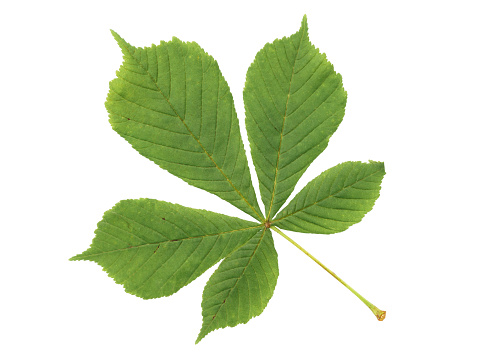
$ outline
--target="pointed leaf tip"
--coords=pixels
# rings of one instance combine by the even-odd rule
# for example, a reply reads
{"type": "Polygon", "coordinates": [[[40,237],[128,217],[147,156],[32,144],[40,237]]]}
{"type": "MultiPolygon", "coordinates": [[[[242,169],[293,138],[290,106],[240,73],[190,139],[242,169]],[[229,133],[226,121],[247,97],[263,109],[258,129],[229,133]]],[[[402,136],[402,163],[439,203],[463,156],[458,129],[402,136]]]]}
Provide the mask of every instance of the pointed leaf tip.
{"type": "Polygon", "coordinates": [[[307,33],[308,29],[307,18],[306,14],[305,14],[302,19],[300,31],[304,28],[304,29],[307,33]]]}
{"type": "Polygon", "coordinates": [[[121,37],[112,29],[110,29],[110,31],[112,35],[115,39],[116,40],[121,37]]]}
{"type": "Polygon", "coordinates": [[[125,50],[128,44],[118,33],[111,29],[110,30],[110,31],[115,40],[119,46],[122,50],[125,50]]]}

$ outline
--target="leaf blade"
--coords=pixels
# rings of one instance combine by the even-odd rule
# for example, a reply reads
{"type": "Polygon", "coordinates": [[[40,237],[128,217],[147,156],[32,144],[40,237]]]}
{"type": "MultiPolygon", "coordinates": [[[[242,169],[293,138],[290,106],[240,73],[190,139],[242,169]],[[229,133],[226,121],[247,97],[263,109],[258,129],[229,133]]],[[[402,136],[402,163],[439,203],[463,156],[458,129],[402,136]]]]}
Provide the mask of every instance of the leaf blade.
{"type": "Polygon", "coordinates": [[[225,258],[210,278],[204,289],[202,305],[203,311],[203,324],[196,342],[199,343],[207,334],[216,329],[235,326],[241,323],[246,323],[252,318],[262,313],[273,294],[279,273],[278,268],[277,256],[270,230],[264,230],[258,233],[245,244],[225,258]],[[254,288],[255,292],[250,289],[254,288]]]}
{"type": "Polygon", "coordinates": [[[365,214],[371,210],[379,195],[382,180],[385,174],[384,163],[371,161],[369,163],[355,162],[344,162],[325,171],[306,185],[277,216],[271,223],[283,229],[306,233],[332,234],[344,231],[352,225],[361,221],[365,214]]]}
{"type": "Polygon", "coordinates": [[[124,55],[124,61],[117,74],[117,78],[110,82],[110,90],[105,105],[110,115],[110,122],[114,130],[123,137],[141,154],[176,176],[193,185],[216,195],[257,219],[261,221],[262,217],[253,188],[232,96],[215,60],[210,56],[196,43],[185,43],[176,38],[169,42],[163,42],[158,46],[138,48],[132,46],[112,31],[124,55]]]}
{"type": "Polygon", "coordinates": [[[261,196],[265,207],[266,219],[272,218],[286,201],[300,177],[311,163],[326,147],[330,137],[335,131],[343,119],[346,102],[346,93],[343,88],[341,75],[336,73],[333,67],[319,51],[310,43],[307,31],[306,17],[304,17],[299,31],[288,38],[285,37],[268,44],[257,54],[255,60],[248,70],[246,83],[243,94],[246,113],[246,124],[254,165],[259,178],[261,196]]]}
{"type": "Polygon", "coordinates": [[[147,299],[169,296],[188,284],[220,260],[247,241],[261,230],[261,225],[212,212],[194,209],[166,202],[149,199],[121,201],[104,214],[103,219],[99,222],[91,247],[84,252],[71,258],[71,260],[89,260],[97,263],[119,284],[123,285],[126,292],[147,299]]]}

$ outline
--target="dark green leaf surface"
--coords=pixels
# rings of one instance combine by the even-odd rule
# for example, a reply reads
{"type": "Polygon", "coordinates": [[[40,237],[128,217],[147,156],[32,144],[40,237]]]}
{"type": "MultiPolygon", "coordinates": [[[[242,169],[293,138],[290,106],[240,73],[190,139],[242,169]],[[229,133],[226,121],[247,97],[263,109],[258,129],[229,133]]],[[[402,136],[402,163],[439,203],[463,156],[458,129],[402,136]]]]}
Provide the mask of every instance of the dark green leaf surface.
{"type": "Polygon", "coordinates": [[[203,210],[199,210],[165,202],[150,199],[123,200],[105,213],[95,232],[96,235],[90,248],[84,252],[72,258],[72,260],[89,260],[98,263],[118,283],[124,285],[126,292],[148,299],[171,295],[192,281],[213,265],[249,240],[264,227],[259,224],[203,210]]]}
{"type": "Polygon", "coordinates": [[[335,72],[332,65],[326,60],[326,56],[318,51],[309,41],[306,17],[304,17],[300,30],[291,36],[267,44],[258,53],[253,63],[248,70],[244,94],[246,114],[246,123],[253,161],[258,176],[261,195],[265,208],[266,219],[271,219],[286,201],[300,177],[315,158],[326,148],[329,139],[343,119],[346,102],[346,93],[343,88],[341,75],[335,72]]]}
{"type": "Polygon", "coordinates": [[[133,47],[113,32],[115,38],[120,46],[124,56],[124,62],[117,74],[117,78],[110,82],[110,90],[106,103],[113,129],[128,141],[137,151],[171,173],[181,178],[191,185],[201,188],[222,198],[257,219],[262,219],[253,188],[232,96],[215,60],[210,56],[196,43],[185,43],[176,38],[169,42],[163,42],[158,46],[139,48],[133,47]]]}
{"type": "Polygon", "coordinates": [[[273,224],[283,229],[300,232],[328,234],[342,232],[352,225],[361,221],[365,214],[370,211],[379,195],[381,182],[385,174],[384,164],[380,162],[373,162],[368,163],[356,162],[345,162],[327,170],[306,185],[278,215],[273,224]]]}
{"type": "Polygon", "coordinates": [[[252,317],[260,315],[273,295],[279,273],[277,256],[270,230],[266,229],[257,234],[244,245],[224,259],[218,268],[210,278],[204,290],[202,306],[203,310],[203,324],[197,339],[197,343],[210,332],[216,329],[235,326],[240,323],[247,323],[252,317]]]}

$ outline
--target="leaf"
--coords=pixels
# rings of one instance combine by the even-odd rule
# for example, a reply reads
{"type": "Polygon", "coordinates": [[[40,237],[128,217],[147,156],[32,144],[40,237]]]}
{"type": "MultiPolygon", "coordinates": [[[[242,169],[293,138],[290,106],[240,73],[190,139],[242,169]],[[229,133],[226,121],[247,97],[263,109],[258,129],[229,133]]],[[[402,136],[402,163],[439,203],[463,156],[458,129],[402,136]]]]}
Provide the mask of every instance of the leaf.
{"type": "Polygon", "coordinates": [[[152,199],[122,200],[103,215],[103,219],[98,224],[91,247],[70,260],[89,260],[100,264],[115,282],[124,285],[125,291],[146,299],[169,296],[191,282],[220,260],[248,241],[264,227],[260,224],[203,210],[199,210],[152,199]]]}
{"type": "Polygon", "coordinates": [[[327,234],[342,232],[352,225],[361,221],[365,214],[370,211],[379,195],[381,182],[385,174],[384,163],[370,161],[369,163],[355,162],[345,162],[327,170],[307,184],[277,216],[272,223],[280,228],[299,232],[327,234]]]}
{"type": "Polygon", "coordinates": [[[273,244],[273,240],[269,229],[265,229],[257,234],[244,245],[224,259],[218,268],[210,278],[204,290],[202,306],[203,310],[203,324],[197,339],[196,344],[210,332],[216,329],[235,326],[240,323],[247,323],[252,317],[260,315],[273,295],[279,273],[278,268],[277,254],[273,244]]]}
{"type": "Polygon", "coordinates": [[[117,78],[111,81],[106,104],[112,127],[123,137],[141,154],[188,183],[218,196],[259,220],[263,218],[257,202],[253,187],[231,93],[228,86],[219,69],[217,62],[196,43],[185,43],[176,38],[169,42],[163,42],[158,46],[138,48],[132,46],[112,31],[124,55],[124,62],[117,74],[117,78]]]}
{"type": "Polygon", "coordinates": [[[299,31],[291,36],[267,44],[257,54],[247,73],[245,89],[243,94],[246,112],[246,124],[253,160],[258,177],[261,195],[265,208],[266,219],[272,218],[288,198],[302,174],[317,156],[326,148],[329,138],[336,130],[343,118],[346,104],[346,93],[343,88],[341,75],[336,73],[324,54],[320,53],[309,41],[306,15],[299,31]]]}
{"type": "Polygon", "coordinates": [[[292,192],[298,180],[310,164],[326,147],[330,138],[342,120],[345,111],[346,97],[341,78],[326,59],[309,41],[305,16],[299,31],[291,36],[276,40],[259,51],[249,69],[243,94],[246,112],[246,125],[266,216],[260,210],[253,187],[231,93],[214,59],[195,43],[185,43],[178,39],[144,48],[133,47],[112,31],[124,55],[124,61],[110,87],[106,103],[111,126],[141,154],[188,183],[218,196],[255,218],[259,222],[250,222],[216,213],[150,199],[124,200],[105,213],[97,228],[90,248],[70,260],[89,260],[100,264],[107,273],[129,293],[148,299],[172,295],[224,258],[205,286],[202,304],[203,323],[197,339],[197,343],[213,330],[248,322],[252,318],[261,314],[272,297],[278,278],[278,260],[271,232],[275,231],[316,262],[366,304],[380,322],[387,314],[372,304],[286,234],[279,228],[302,232],[330,234],[343,231],[353,224],[358,223],[373,206],[378,197],[385,166],[380,162],[346,162],[325,171],[307,185],[277,214],[292,192]]]}

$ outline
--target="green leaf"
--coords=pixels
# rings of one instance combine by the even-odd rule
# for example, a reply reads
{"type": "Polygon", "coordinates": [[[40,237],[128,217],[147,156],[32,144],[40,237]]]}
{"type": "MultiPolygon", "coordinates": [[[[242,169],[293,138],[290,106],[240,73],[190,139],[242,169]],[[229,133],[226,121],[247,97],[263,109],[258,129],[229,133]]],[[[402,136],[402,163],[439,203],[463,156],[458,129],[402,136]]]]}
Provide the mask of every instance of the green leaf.
{"type": "Polygon", "coordinates": [[[264,227],[260,224],[203,210],[194,209],[166,202],[149,199],[121,201],[104,214],[103,219],[98,224],[91,247],[70,260],[89,260],[98,263],[118,283],[124,285],[125,291],[146,299],[169,296],[191,282],[209,268],[249,240],[264,227]]]}
{"type": "Polygon", "coordinates": [[[186,182],[216,195],[259,220],[263,218],[251,183],[251,179],[231,93],[228,86],[219,69],[217,62],[196,43],[185,43],[176,38],[169,42],[163,42],[158,46],[138,48],[132,46],[112,31],[124,55],[124,62],[117,74],[117,78],[110,82],[110,89],[106,103],[112,127],[123,137],[141,154],[186,182]]]}
{"type": "Polygon", "coordinates": [[[277,216],[272,222],[275,226],[285,229],[299,232],[328,234],[342,232],[352,225],[361,221],[365,214],[372,209],[376,200],[379,196],[381,182],[385,174],[384,163],[370,161],[369,163],[355,162],[345,162],[327,170],[307,184],[277,216]]]}
{"type": "Polygon", "coordinates": [[[336,73],[324,54],[320,53],[309,41],[306,15],[299,31],[291,36],[283,38],[267,44],[257,54],[253,63],[248,70],[243,97],[246,111],[246,125],[251,146],[251,153],[259,181],[261,195],[265,208],[266,219],[271,219],[285,202],[293,190],[300,177],[316,157],[326,148],[329,139],[339,125],[344,115],[347,95],[343,88],[341,75],[336,73]]]}
{"type": "Polygon", "coordinates": [[[327,146],[329,139],[341,122],[345,111],[346,97],[341,78],[322,54],[310,43],[305,15],[299,32],[266,45],[256,56],[248,71],[244,92],[247,131],[266,215],[261,212],[251,179],[232,96],[215,60],[196,43],[185,43],[176,38],[150,47],[136,48],[112,32],[124,55],[124,61],[110,87],[106,103],[111,126],[141,154],[188,183],[218,196],[255,218],[259,223],[151,199],[123,200],[105,213],[97,228],[90,248],[70,260],[89,260],[100,264],[107,273],[129,293],[148,299],[171,295],[224,258],[205,286],[202,304],[203,324],[197,339],[197,343],[213,330],[248,322],[252,317],[260,315],[273,295],[278,276],[278,261],[271,230],[282,236],[328,272],[362,301],[380,321],[384,320],[386,312],[376,307],[280,229],[326,234],[339,232],[360,221],[373,206],[379,194],[380,184],[385,173],[383,162],[345,162],[324,172],[310,183],[278,214],[300,177],[312,162],[327,146]]]}
{"type": "Polygon", "coordinates": [[[202,306],[203,312],[203,324],[197,339],[196,344],[210,332],[216,329],[235,326],[240,323],[247,323],[252,317],[260,315],[273,295],[279,273],[278,268],[277,254],[273,244],[273,240],[269,229],[265,229],[253,237],[244,245],[224,259],[218,268],[210,278],[204,290],[202,306]]]}

